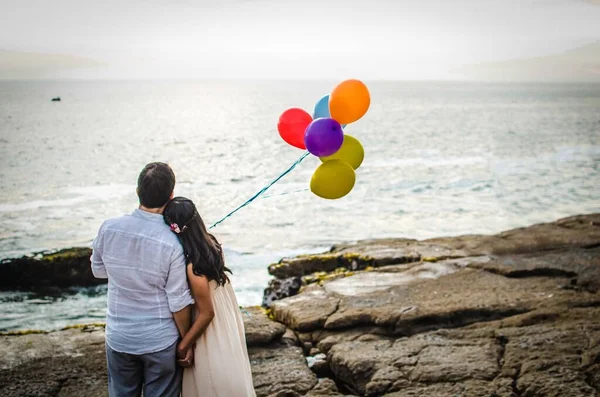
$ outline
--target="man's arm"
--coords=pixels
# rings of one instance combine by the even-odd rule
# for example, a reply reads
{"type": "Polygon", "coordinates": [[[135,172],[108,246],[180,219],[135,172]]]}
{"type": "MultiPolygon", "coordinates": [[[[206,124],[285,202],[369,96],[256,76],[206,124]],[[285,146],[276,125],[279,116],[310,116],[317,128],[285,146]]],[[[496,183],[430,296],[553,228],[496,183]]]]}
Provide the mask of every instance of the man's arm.
{"type": "Polygon", "coordinates": [[[192,268],[188,266],[188,277],[194,297],[198,315],[189,331],[178,345],[178,351],[181,356],[193,347],[197,340],[206,330],[212,321],[215,314],[213,305],[209,280],[204,276],[198,276],[194,274],[192,268]]]}
{"type": "MultiPolygon", "coordinates": [[[[192,322],[192,305],[188,305],[183,309],[178,312],[173,313],[173,316],[181,337],[183,339],[190,329],[192,322]]],[[[194,358],[194,349],[190,349],[184,353],[180,353],[178,348],[176,355],[178,364],[184,367],[188,367],[192,365],[194,358]]]]}
{"type": "Polygon", "coordinates": [[[173,313],[173,316],[181,337],[182,339],[186,335],[189,330],[191,326],[192,320],[192,306],[188,305],[183,309],[177,312],[173,313]]]}
{"type": "MultiPolygon", "coordinates": [[[[168,304],[181,337],[182,339],[189,330],[191,326],[192,306],[194,302],[192,298],[187,280],[185,259],[182,248],[178,247],[174,252],[171,262],[165,288],[168,304]]],[[[177,356],[179,364],[185,367],[191,365],[193,361],[193,349],[189,349],[183,357],[178,354],[177,356]]]]}
{"type": "Polygon", "coordinates": [[[93,274],[96,278],[108,278],[108,275],[102,259],[102,255],[104,232],[103,224],[92,244],[93,249],[92,254],[90,258],[91,265],[91,269],[93,274]]]}
{"type": "Polygon", "coordinates": [[[172,313],[179,332],[182,338],[187,332],[191,325],[191,318],[192,310],[191,306],[194,302],[190,292],[186,274],[186,266],[182,248],[174,250],[165,287],[169,308],[172,313]]]}

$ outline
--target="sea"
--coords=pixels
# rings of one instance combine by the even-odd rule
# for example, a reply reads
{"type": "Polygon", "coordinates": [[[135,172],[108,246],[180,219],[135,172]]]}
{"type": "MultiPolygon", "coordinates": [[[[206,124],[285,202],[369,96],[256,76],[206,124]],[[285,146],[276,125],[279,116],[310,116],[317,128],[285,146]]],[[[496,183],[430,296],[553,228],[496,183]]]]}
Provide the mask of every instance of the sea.
{"type": "MultiPolygon", "coordinates": [[[[347,197],[329,202],[310,193],[309,181],[320,160],[311,155],[269,190],[212,230],[226,248],[226,259],[233,272],[233,282],[240,305],[258,305],[269,280],[267,266],[285,257],[328,250],[333,244],[374,238],[403,237],[422,239],[440,236],[496,232],[577,214],[600,212],[600,84],[587,84],[366,81],[372,96],[371,108],[362,119],[345,127],[345,132],[360,140],[365,150],[365,161],[357,171],[356,186],[347,197]]],[[[304,152],[286,144],[277,133],[278,116],[291,106],[311,111],[316,102],[335,87],[337,81],[0,81],[0,259],[69,247],[89,246],[103,220],[132,212],[138,205],[135,192],[137,175],[147,162],[167,161],[177,174],[176,194],[194,199],[205,222],[210,225],[246,201],[294,163],[304,152]]],[[[106,285],[90,288],[74,288],[55,295],[13,291],[0,292],[0,332],[27,329],[53,330],[72,324],[104,321],[106,310],[106,285]]]]}

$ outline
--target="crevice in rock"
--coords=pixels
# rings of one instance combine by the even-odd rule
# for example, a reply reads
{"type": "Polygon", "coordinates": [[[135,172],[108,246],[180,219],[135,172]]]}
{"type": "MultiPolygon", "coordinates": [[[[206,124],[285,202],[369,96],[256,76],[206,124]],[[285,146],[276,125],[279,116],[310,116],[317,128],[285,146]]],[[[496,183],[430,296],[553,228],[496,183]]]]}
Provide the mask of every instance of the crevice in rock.
{"type": "Polygon", "coordinates": [[[509,278],[513,278],[517,279],[524,278],[537,277],[560,278],[574,278],[578,276],[578,274],[574,272],[560,269],[552,268],[540,268],[516,270],[512,270],[506,271],[492,267],[475,267],[478,269],[494,274],[503,276],[509,278]]]}
{"type": "Polygon", "coordinates": [[[596,384],[596,383],[594,380],[592,373],[588,372],[587,372],[584,377],[584,382],[596,392],[596,393],[600,393],[600,384],[596,384]]]}
{"type": "Polygon", "coordinates": [[[333,311],[327,315],[326,316],[324,322],[323,321],[323,326],[331,316],[335,314],[339,310],[341,302],[341,299],[337,299],[337,302],[335,307],[333,311]]]}
{"type": "Polygon", "coordinates": [[[584,353],[585,353],[590,350],[590,349],[592,342],[591,336],[584,326],[579,327],[584,334],[585,334],[587,341],[586,345],[579,357],[579,362],[580,366],[583,366],[584,360],[584,353]]]}
{"type": "Polygon", "coordinates": [[[417,307],[415,306],[411,306],[404,308],[400,313],[401,316],[405,313],[415,309],[417,307]]]}
{"type": "Polygon", "coordinates": [[[574,308],[591,308],[600,307],[600,301],[591,301],[587,302],[576,302],[569,305],[569,307],[574,308]]]}
{"type": "Polygon", "coordinates": [[[504,357],[506,350],[506,346],[508,343],[508,339],[506,336],[502,335],[496,335],[496,340],[499,346],[498,353],[498,357],[497,359],[499,371],[500,373],[502,369],[504,364],[504,357]]]}
{"type": "Polygon", "coordinates": [[[590,244],[581,246],[581,248],[585,249],[589,249],[600,248],[600,243],[592,243],[594,244],[590,244]]]}
{"type": "Polygon", "coordinates": [[[584,372],[583,374],[584,382],[590,387],[598,393],[600,393],[600,377],[593,375],[598,373],[599,366],[600,362],[600,355],[596,356],[593,360],[588,359],[584,361],[584,355],[589,354],[593,344],[593,339],[589,332],[589,330],[582,326],[582,330],[586,336],[587,340],[585,348],[581,353],[580,358],[580,367],[584,372]]]}
{"type": "Polygon", "coordinates": [[[359,392],[348,385],[336,379],[333,379],[334,383],[335,382],[339,392],[345,395],[359,396],[360,394],[359,392]]]}
{"type": "Polygon", "coordinates": [[[538,277],[561,278],[572,278],[577,276],[577,273],[554,268],[536,268],[532,269],[522,270],[517,270],[504,274],[507,278],[519,278],[538,277]]]}
{"type": "Polygon", "coordinates": [[[68,378],[58,378],[57,380],[58,384],[54,390],[52,390],[51,395],[51,397],[58,397],[64,385],[68,380],[68,378]]]}
{"type": "Polygon", "coordinates": [[[600,393],[600,377],[597,375],[600,371],[600,366],[597,364],[592,364],[584,367],[585,369],[583,373],[583,379],[585,383],[597,393],[600,393]]]}
{"type": "MultiPolygon", "coordinates": [[[[318,380],[324,379],[328,379],[332,381],[335,385],[338,390],[338,392],[344,395],[359,395],[358,392],[351,387],[340,380],[336,378],[335,373],[334,375],[332,370],[328,376],[318,376],[318,380]]],[[[318,389],[319,383],[317,383],[312,390],[318,389]]]]}
{"type": "Polygon", "coordinates": [[[521,394],[518,388],[518,379],[520,375],[521,371],[521,366],[519,366],[518,368],[517,366],[514,376],[513,375],[512,380],[511,386],[513,397],[521,397],[521,394]]]}
{"type": "Polygon", "coordinates": [[[420,354],[426,349],[430,346],[428,345],[421,347],[416,354],[415,354],[411,357],[416,357],[416,361],[409,367],[409,371],[411,372],[415,370],[415,369],[418,365],[421,359],[421,358],[420,354]]]}
{"type": "Polygon", "coordinates": [[[405,320],[400,319],[396,324],[392,334],[402,336],[407,336],[440,329],[458,328],[480,322],[487,322],[506,318],[525,313],[531,310],[520,308],[491,309],[468,309],[434,315],[424,316],[417,318],[405,320]]]}
{"type": "Polygon", "coordinates": [[[580,280],[576,276],[570,280],[570,283],[560,287],[567,290],[572,290],[578,292],[588,292],[593,294],[598,292],[598,285],[589,281],[591,280],[580,280]]]}
{"type": "MultiPolygon", "coordinates": [[[[324,353],[326,357],[325,361],[326,361],[328,368],[327,374],[318,375],[318,379],[328,379],[332,380],[335,384],[339,392],[345,395],[358,395],[358,393],[348,385],[338,378],[334,372],[331,367],[331,361],[330,357],[329,352],[324,353]]],[[[317,388],[318,384],[312,389],[317,388]]]]}

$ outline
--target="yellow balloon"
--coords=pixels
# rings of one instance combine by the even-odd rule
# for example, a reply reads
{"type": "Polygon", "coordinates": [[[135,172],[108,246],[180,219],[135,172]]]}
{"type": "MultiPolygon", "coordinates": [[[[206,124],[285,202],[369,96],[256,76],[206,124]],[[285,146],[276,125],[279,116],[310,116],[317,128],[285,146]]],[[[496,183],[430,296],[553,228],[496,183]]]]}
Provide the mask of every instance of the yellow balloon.
{"type": "Polygon", "coordinates": [[[370,94],[368,89],[364,83],[358,80],[347,80],[336,86],[330,95],[329,102],[329,108],[331,117],[343,125],[349,124],[358,120],[366,113],[370,105],[370,94]]]}
{"type": "Polygon", "coordinates": [[[364,151],[363,147],[360,142],[355,138],[349,135],[344,135],[343,143],[341,147],[337,152],[332,155],[325,157],[320,157],[321,161],[325,162],[333,160],[339,160],[351,166],[355,170],[359,168],[363,161],[364,157],[364,151]]]}
{"type": "Polygon", "coordinates": [[[316,195],[325,199],[338,199],[348,194],[354,186],[355,182],[355,172],[351,166],[339,160],[331,160],[320,165],[313,174],[310,184],[311,191],[316,195]]]}

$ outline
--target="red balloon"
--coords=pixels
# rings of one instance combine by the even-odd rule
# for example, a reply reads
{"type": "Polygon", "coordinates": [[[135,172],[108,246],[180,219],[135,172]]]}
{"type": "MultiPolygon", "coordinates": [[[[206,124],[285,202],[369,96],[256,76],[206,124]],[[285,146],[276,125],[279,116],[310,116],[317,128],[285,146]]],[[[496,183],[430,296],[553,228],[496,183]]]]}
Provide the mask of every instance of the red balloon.
{"type": "Polygon", "coordinates": [[[291,108],[287,110],[280,116],[278,124],[278,130],[284,141],[293,146],[302,149],[306,149],[304,141],[305,130],[312,121],[312,116],[304,110],[297,108],[291,108]]]}

